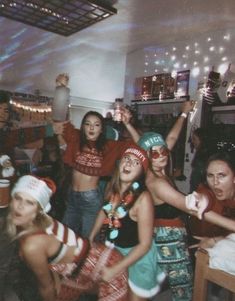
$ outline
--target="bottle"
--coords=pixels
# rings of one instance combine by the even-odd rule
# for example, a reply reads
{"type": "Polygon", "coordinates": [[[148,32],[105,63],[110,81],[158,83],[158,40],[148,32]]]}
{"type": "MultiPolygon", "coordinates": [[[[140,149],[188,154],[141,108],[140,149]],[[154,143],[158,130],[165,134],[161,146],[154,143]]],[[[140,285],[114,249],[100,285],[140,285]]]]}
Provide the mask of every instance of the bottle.
{"type": "Polygon", "coordinates": [[[60,74],[56,79],[56,87],[54,97],[52,103],[52,117],[54,121],[64,121],[68,119],[69,104],[70,90],[67,86],[68,84],[69,78],[67,74],[60,74]]]}
{"type": "Polygon", "coordinates": [[[119,98],[115,99],[114,107],[114,111],[113,120],[117,122],[121,122],[122,118],[122,111],[123,103],[123,99],[119,98]]]}

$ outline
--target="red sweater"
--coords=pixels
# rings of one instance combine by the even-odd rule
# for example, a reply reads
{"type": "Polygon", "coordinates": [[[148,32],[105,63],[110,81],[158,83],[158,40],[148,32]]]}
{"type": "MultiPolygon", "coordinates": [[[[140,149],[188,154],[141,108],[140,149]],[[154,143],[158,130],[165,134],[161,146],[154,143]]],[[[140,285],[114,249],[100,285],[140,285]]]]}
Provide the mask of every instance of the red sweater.
{"type": "MultiPolygon", "coordinates": [[[[189,224],[190,230],[191,231],[193,235],[202,236],[212,237],[226,235],[230,232],[227,230],[211,223],[207,222],[204,220],[200,220],[195,217],[191,216],[189,224]]],[[[235,218],[235,204],[229,200],[220,201],[216,199],[216,198],[213,192],[206,185],[202,184],[200,184],[197,190],[197,192],[204,194],[208,197],[208,199],[212,201],[213,203],[211,210],[217,213],[230,218],[235,218]]]]}
{"type": "Polygon", "coordinates": [[[63,156],[63,159],[65,163],[82,173],[93,176],[110,176],[114,170],[116,161],[120,158],[125,149],[130,145],[131,141],[121,141],[107,140],[105,144],[102,152],[97,151],[94,144],[95,143],[91,144],[90,148],[86,147],[81,151],[79,150],[80,140],[80,130],[75,128],[71,123],[68,123],[65,128],[64,134],[63,136],[67,144],[67,147],[63,156]]]}

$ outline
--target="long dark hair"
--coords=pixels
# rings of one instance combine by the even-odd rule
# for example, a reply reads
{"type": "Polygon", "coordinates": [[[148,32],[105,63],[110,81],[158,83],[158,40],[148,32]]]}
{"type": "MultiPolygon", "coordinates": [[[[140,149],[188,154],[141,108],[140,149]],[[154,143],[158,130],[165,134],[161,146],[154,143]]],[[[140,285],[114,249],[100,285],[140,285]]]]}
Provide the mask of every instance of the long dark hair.
{"type": "Polygon", "coordinates": [[[208,167],[211,162],[219,160],[220,161],[222,161],[226,163],[235,175],[235,149],[228,152],[224,151],[220,151],[210,156],[207,162],[205,170],[207,170],[208,167]]]}
{"type": "Polygon", "coordinates": [[[99,113],[95,111],[88,111],[84,116],[82,120],[80,129],[81,131],[80,150],[81,151],[85,145],[89,147],[89,142],[86,137],[84,129],[84,125],[88,116],[95,116],[101,121],[101,125],[102,131],[98,138],[95,142],[96,149],[101,152],[104,148],[106,142],[106,138],[105,134],[106,130],[105,121],[102,115],[99,113]]]}

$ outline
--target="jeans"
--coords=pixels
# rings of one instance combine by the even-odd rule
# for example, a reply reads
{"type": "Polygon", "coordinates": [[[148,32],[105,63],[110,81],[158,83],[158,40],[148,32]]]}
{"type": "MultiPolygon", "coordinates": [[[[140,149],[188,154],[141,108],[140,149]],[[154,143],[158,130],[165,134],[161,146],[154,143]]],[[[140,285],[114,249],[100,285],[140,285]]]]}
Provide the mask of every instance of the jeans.
{"type": "Polygon", "coordinates": [[[63,221],[64,225],[65,224],[75,232],[83,237],[87,238],[91,231],[95,221],[98,213],[101,208],[102,204],[102,197],[99,189],[94,189],[87,191],[82,192],[72,191],[72,189],[69,193],[68,202],[63,221]]]}

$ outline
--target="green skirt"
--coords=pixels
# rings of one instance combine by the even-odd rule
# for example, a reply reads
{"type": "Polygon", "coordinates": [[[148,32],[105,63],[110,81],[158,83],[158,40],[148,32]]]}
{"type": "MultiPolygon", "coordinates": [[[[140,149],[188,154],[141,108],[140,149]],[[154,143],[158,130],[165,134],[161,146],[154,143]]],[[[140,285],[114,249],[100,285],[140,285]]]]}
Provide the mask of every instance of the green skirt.
{"type": "MultiPolygon", "coordinates": [[[[150,298],[156,295],[160,291],[161,285],[164,280],[166,276],[157,263],[157,257],[156,248],[152,242],[150,250],[142,257],[136,262],[128,268],[128,282],[131,289],[136,295],[145,298],[150,298]]],[[[115,246],[116,250],[117,248],[125,257],[133,248],[122,248],[115,246]]]]}

